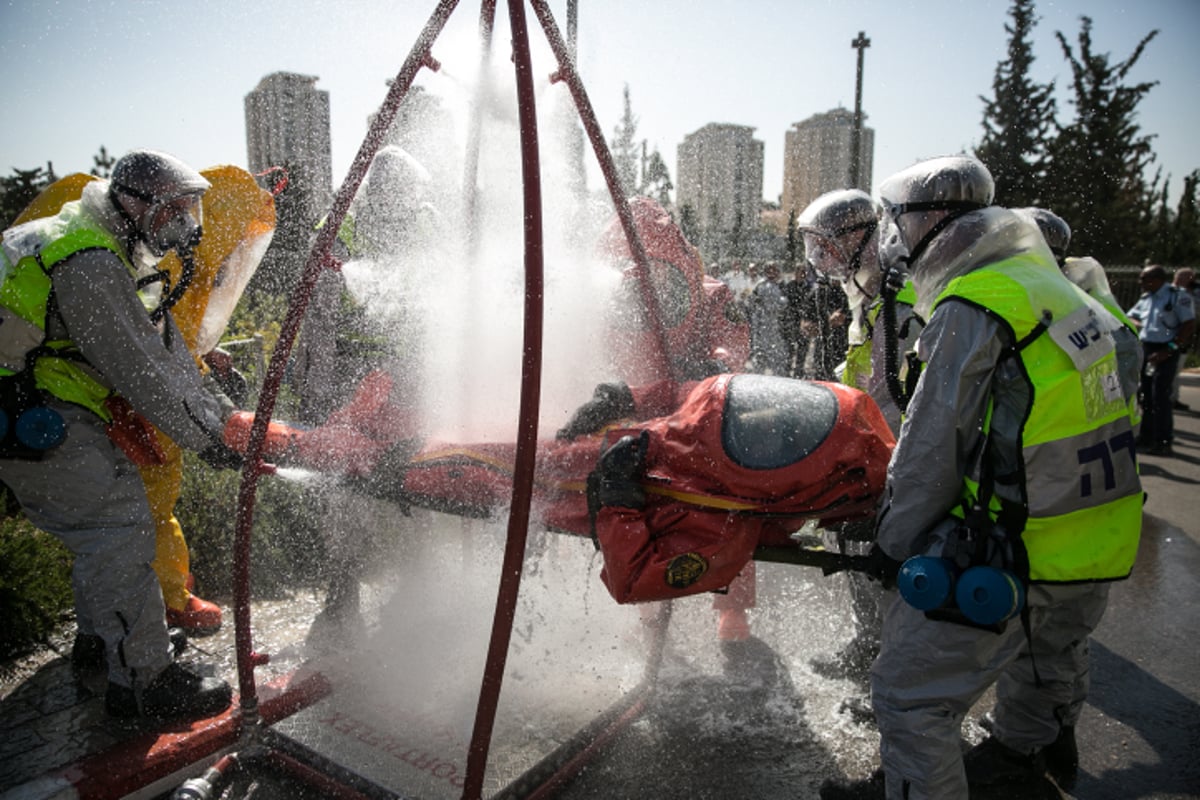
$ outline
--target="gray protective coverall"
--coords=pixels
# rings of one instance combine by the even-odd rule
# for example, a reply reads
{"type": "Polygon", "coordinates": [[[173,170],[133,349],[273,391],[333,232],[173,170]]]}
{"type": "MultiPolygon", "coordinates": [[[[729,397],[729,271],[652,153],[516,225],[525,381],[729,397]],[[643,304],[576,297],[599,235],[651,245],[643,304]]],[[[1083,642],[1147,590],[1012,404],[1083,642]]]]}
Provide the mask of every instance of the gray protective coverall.
{"type": "MultiPolygon", "coordinates": [[[[1008,746],[1029,753],[1054,741],[1061,724],[1083,700],[1077,685],[1086,681],[1088,636],[1102,617],[1107,601],[1107,583],[1075,585],[1033,585],[1028,596],[1031,637],[1014,621],[1000,634],[948,622],[933,622],[890,591],[886,597],[880,654],[872,669],[872,700],[881,733],[881,757],[887,780],[887,798],[965,798],[968,793],[960,746],[960,727],[966,713],[994,682],[997,686],[995,735],[1008,746]]],[[[998,430],[1009,409],[1021,409],[1027,386],[1014,359],[1002,359],[1003,338],[1000,324],[978,308],[960,302],[945,302],[929,318],[916,347],[924,365],[893,455],[876,537],[885,553],[899,561],[926,551],[930,533],[959,502],[963,477],[984,442],[981,433],[989,398],[994,398],[993,447],[1013,447],[1018,431],[998,430]]],[[[1016,254],[1037,249],[1050,264],[1054,261],[1036,228],[1019,221],[1010,211],[993,207],[965,215],[949,226],[922,258],[922,264],[937,265],[938,272],[918,284],[917,314],[925,314],[950,279],[1016,254]]],[[[1127,364],[1120,364],[1122,390],[1128,399],[1136,389],[1127,364]]]]}
{"type": "MultiPolygon", "coordinates": [[[[155,555],[155,529],[140,472],[107,436],[104,422],[92,412],[64,402],[50,401],[66,422],[66,440],[38,461],[0,459],[0,480],[12,490],[31,522],[61,539],[74,555],[73,582],[80,633],[99,635],[106,642],[110,681],[125,686],[147,685],[171,660],[161,589],[150,564],[155,555]]],[[[201,375],[168,313],[169,336],[151,324],[126,265],[109,250],[94,249],[79,252],[53,267],[52,279],[59,315],[47,321],[48,337],[72,339],[100,379],[182,447],[201,451],[221,441],[225,411],[218,399],[203,387],[201,375]]],[[[107,182],[98,181],[86,186],[81,203],[110,231],[121,232],[123,224],[106,197],[107,182]]]]}

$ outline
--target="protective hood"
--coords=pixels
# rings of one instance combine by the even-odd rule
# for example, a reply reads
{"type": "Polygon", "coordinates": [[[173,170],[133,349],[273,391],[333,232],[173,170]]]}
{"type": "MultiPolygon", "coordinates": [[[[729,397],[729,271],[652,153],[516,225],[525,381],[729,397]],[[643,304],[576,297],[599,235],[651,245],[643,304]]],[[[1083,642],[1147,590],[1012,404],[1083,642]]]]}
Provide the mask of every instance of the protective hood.
{"type": "MultiPolygon", "coordinates": [[[[223,165],[204,170],[200,173],[213,185],[203,197],[204,234],[195,251],[195,270],[189,289],[172,309],[172,314],[190,351],[198,358],[216,347],[246,286],[256,270],[271,241],[275,227],[274,199],[271,193],[259,187],[251,174],[237,166],[223,165]]],[[[182,268],[179,258],[170,252],[159,265],[171,275],[172,286],[178,281],[182,268]]]]}
{"type": "Polygon", "coordinates": [[[912,282],[917,295],[916,314],[927,320],[934,302],[952,280],[977,269],[1023,253],[1037,253],[1053,264],[1055,260],[1039,229],[1030,219],[1022,217],[1008,209],[994,206],[966,213],[957,218],[936,236],[914,264],[910,265],[912,282]]]}

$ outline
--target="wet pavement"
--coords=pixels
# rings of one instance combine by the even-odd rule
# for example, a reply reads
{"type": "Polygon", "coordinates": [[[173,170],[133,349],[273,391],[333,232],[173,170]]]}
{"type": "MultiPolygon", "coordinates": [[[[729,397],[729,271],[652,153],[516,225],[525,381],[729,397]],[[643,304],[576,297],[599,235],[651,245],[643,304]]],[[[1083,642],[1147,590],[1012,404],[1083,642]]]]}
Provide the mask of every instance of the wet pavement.
{"type": "MultiPolygon", "coordinates": [[[[567,798],[810,798],[825,777],[864,777],[877,766],[878,735],[860,712],[867,700],[864,686],[853,678],[827,678],[813,664],[847,642],[844,579],[801,567],[759,564],[759,604],[752,616],[754,638],[738,645],[720,645],[712,634],[715,617],[707,597],[677,602],[659,684],[644,713],[607,746],[560,795],[567,798]]],[[[1132,578],[1113,586],[1109,609],[1092,642],[1092,689],[1079,726],[1081,768],[1077,786],[1060,797],[1087,800],[1200,798],[1200,657],[1200,413],[1178,412],[1174,457],[1142,456],[1142,473],[1148,497],[1142,543],[1132,578]]],[[[71,631],[67,630],[39,653],[0,666],[0,798],[38,797],[28,782],[140,731],[105,719],[97,678],[76,681],[67,662],[71,631]]],[[[520,665],[527,685],[541,685],[570,704],[581,686],[603,685],[606,697],[634,682],[636,657],[611,663],[605,659],[637,646],[640,625],[631,617],[625,632],[609,618],[591,616],[607,596],[569,588],[570,602],[582,605],[549,609],[554,600],[537,600],[544,610],[522,621],[514,645],[528,652],[548,651],[555,640],[538,639],[539,631],[571,631],[570,618],[578,608],[581,629],[594,619],[605,623],[605,658],[590,657],[592,673],[574,672],[574,684],[549,660],[545,675],[529,677],[538,663],[520,665]]],[[[254,602],[255,645],[273,654],[273,662],[258,673],[261,681],[286,674],[303,662],[308,623],[322,606],[321,592],[304,592],[291,599],[254,602]]],[[[217,635],[196,641],[191,654],[234,682],[233,625],[217,635]]],[[[227,797],[298,797],[296,786],[263,775],[239,779],[227,797]]],[[[377,630],[396,584],[385,580],[366,584],[367,623],[377,630]]],[[[417,654],[445,639],[476,634],[429,615],[429,608],[419,610],[432,634],[426,643],[408,639],[417,654]]],[[[963,730],[966,745],[984,736],[976,720],[993,702],[988,695],[972,712],[963,730]]],[[[1200,412],[1200,374],[1186,375],[1181,400],[1200,412]]],[[[583,557],[546,544],[537,556],[545,564],[583,557]]],[[[457,556],[465,561],[495,555],[463,542],[457,556]]],[[[595,564],[584,558],[580,584],[595,582],[595,564]]],[[[536,588],[548,585],[544,570],[526,581],[536,588]]],[[[582,649],[571,639],[565,649],[582,649]]]]}

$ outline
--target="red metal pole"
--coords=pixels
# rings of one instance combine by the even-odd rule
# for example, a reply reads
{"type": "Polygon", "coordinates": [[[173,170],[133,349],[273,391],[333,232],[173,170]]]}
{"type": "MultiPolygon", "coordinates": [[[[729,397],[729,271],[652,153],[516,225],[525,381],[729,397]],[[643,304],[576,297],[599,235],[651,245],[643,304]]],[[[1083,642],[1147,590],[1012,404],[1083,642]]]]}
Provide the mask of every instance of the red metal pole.
{"type": "Polygon", "coordinates": [[[668,356],[669,350],[660,307],[650,279],[649,262],[644,246],[637,231],[620,183],[614,161],[567,46],[563,40],[545,0],[530,0],[534,12],[537,16],[559,65],[557,76],[566,82],[594,151],[635,260],[640,292],[650,323],[658,344],[658,373],[679,380],[668,356]]]}
{"type": "Polygon", "coordinates": [[[263,658],[253,652],[250,624],[250,537],[262,447],[296,334],[321,271],[329,266],[333,242],[375,154],[383,143],[404,97],[421,67],[431,65],[430,49],[459,0],[440,0],[392,85],[358,152],[344,181],[337,194],[325,224],[319,231],[299,281],[292,294],[276,346],[269,363],[251,433],[239,495],[234,548],[234,612],[240,700],[244,721],[257,721],[257,697],[253,669],[263,658]]]}
{"type": "Polygon", "coordinates": [[[524,339],[519,421],[512,502],[491,637],[468,756],[462,797],[466,800],[476,800],[480,798],[516,608],[524,559],[532,498],[540,398],[543,320],[543,227],[538,134],[530,49],[522,0],[508,0],[516,76],[524,195],[525,281],[524,339]]]}

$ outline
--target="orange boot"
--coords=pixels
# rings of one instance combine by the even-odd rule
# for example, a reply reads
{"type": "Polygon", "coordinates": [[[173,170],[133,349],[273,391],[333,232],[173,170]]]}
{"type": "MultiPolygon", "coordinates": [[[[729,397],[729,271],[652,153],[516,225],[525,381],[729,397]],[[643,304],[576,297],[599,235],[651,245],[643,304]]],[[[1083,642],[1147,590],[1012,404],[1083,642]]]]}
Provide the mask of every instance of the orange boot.
{"type": "Polygon", "coordinates": [[[179,627],[191,634],[215,633],[222,625],[222,612],[219,606],[189,594],[188,599],[183,608],[178,610],[168,607],[166,611],[166,619],[168,627],[179,627]]]}

